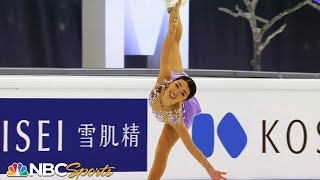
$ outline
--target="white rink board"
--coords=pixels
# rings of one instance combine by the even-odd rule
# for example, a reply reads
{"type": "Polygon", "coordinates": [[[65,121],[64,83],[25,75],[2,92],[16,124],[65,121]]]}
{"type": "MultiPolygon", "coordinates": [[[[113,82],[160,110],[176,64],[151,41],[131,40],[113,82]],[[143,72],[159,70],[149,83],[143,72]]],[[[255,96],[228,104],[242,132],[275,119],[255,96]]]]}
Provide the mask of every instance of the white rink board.
{"type": "MultiPolygon", "coordinates": [[[[227,171],[229,179],[320,179],[320,153],[316,152],[320,149],[320,135],[318,131],[320,119],[319,101],[320,97],[320,80],[286,79],[260,79],[206,78],[198,77],[194,78],[198,87],[196,96],[200,102],[203,112],[211,114],[217,125],[226,113],[231,112],[236,116],[246,133],[248,140],[247,146],[239,157],[234,159],[229,156],[218,138],[215,139],[215,145],[214,154],[208,160],[214,164],[216,169],[227,171]],[[299,154],[295,154],[290,151],[287,141],[287,132],[289,124],[296,119],[301,120],[306,127],[307,135],[306,148],[299,154]],[[262,120],[266,120],[266,131],[269,131],[275,120],[279,121],[269,136],[281,153],[276,153],[268,139],[266,145],[266,153],[262,153],[262,120]]],[[[0,98],[148,98],[151,89],[155,82],[155,77],[114,77],[108,76],[104,77],[84,76],[80,77],[74,76],[0,76],[0,98]]],[[[180,140],[173,149],[168,161],[168,165],[163,179],[210,179],[206,172],[185,148],[180,140]]],[[[163,125],[154,118],[148,106],[148,171],[151,167],[157,142],[163,125]]],[[[301,125],[295,123],[291,129],[291,144],[293,149],[298,150],[302,147],[303,139],[303,131],[301,125]]],[[[134,173],[116,173],[108,179],[147,179],[148,172],[134,173]]],[[[81,177],[78,179],[99,179],[97,178],[81,177]]],[[[5,175],[1,175],[0,179],[9,179],[5,175]]],[[[60,178],[55,176],[54,179],[69,179],[68,177],[60,178]]],[[[18,180],[22,178],[9,178],[18,180]]],[[[41,179],[33,177],[32,179],[41,179]]]]}

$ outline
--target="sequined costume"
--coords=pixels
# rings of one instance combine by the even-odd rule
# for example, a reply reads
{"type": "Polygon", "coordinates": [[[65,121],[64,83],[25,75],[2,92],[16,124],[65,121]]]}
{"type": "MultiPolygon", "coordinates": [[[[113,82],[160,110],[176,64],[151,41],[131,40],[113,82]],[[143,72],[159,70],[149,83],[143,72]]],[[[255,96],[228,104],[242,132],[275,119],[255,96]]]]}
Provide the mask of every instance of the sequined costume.
{"type": "MultiPolygon", "coordinates": [[[[160,180],[166,168],[168,156],[172,148],[179,138],[181,139],[187,149],[192,155],[206,170],[211,176],[216,172],[206,157],[196,146],[193,142],[187,128],[191,126],[194,116],[201,111],[197,98],[193,97],[186,101],[183,101],[178,107],[174,105],[170,108],[164,108],[166,109],[160,108],[161,104],[164,107],[161,100],[164,94],[164,92],[172,83],[176,79],[181,76],[188,76],[183,72],[181,73],[171,72],[171,78],[157,83],[151,91],[149,98],[149,104],[155,116],[159,121],[169,123],[164,125],[157,146],[153,164],[148,177],[148,180],[160,180]]],[[[167,77],[171,71],[177,70],[181,72],[182,68],[180,66],[181,62],[181,58],[179,55],[179,46],[182,35],[182,26],[179,13],[179,7],[171,8],[170,9],[170,17],[168,31],[165,41],[164,41],[160,67],[161,71],[158,77],[167,77]]],[[[164,0],[169,4],[176,0],[164,0]]],[[[178,0],[179,4],[184,1],[178,0]]]]}
{"type": "Polygon", "coordinates": [[[182,121],[182,110],[181,108],[168,111],[163,111],[165,110],[159,111],[154,110],[153,106],[155,102],[159,97],[162,91],[168,88],[173,81],[171,79],[170,81],[165,79],[164,78],[163,82],[157,83],[153,89],[151,91],[149,98],[149,105],[151,106],[153,114],[154,114],[157,119],[161,122],[165,122],[169,121],[173,123],[173,124],[177,124],[182,121]]]}
{"type": "MultiPolygon", "coordinates": [[[[167,80],[165,79],[161,82],[156,84],[154,88],[153,88],[151,92],[148,100],[150,105],[152,109],[152,111],[156,118],[161,122],[166,122],[170,121],[170,124],[174,124],[180,126],[190,127],[192,123],[193,118],[195,114],[200,112],[201,110],[197,100],[193,97],[194,99],[190,98],[189,100],[184,102],[185,104],[179,107],[181,108],[177,109],[176,109],[168,111],[158,111],[154,110],[153,106],[154,106],[157,99],[160,98],[161,93],[168,88],[173,81],[178,77],[188,75],[185,73],[179,73],[173,72],[172,75],[172,80],[167,80]],[[188,113],[189,110],[192,113],[188,113]],[[184,121],[184,123],[180,122],[184,121]]],[[[195,145],[191,145],[189,144],[185,146],[187,146],[189,150],[192,154],[207,171],[209,173],[213,171],[214,169],[213,167],[199,149],[197,149],[195,145]]],[[[187,137],[182,137],[180,138],[184,139],[187,137]]],[[[190,141],[191,143],[191,138],[190,141]]]]}
{"type": "MultiPolygon", "coordinates": [[[[197,114],[201,112],[201,109],[199,104],[196,98],[192,96],[188,101],[184,101],[181,108],[172,110],[170,111],[156,111],[152,108],[154,110],[152,111],[156,118],[161,122],[165,122],[169,121],[173,123],[173,124],[177,124],[183,120],[186,127],[190,128],[193,122],[193,117],[197,114]]],[[[164,79],[163,82],[161,82],[155,85],[155,86],[152,90],[149,97],[149,105],[152,107],[157,99],[163,90],[170,86],[171,83],[176,79],[181,76],[187,76],[186,72],[180,73],[172,72],[172,80],[168,80],[164,79]]]]}

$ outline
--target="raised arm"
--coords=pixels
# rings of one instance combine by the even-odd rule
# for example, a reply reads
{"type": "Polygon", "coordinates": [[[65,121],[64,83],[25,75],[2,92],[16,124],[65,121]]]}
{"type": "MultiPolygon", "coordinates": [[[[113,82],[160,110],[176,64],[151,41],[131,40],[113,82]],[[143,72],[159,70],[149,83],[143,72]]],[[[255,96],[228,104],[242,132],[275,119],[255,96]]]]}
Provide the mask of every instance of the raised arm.
{"type": "Polygon", "coordinates": [[[164,43],[163,43],[161,56],[160,63],[160,70],[157,82],[161,81],[164,79],[171,79],[171,70],[172,72],[171,65],[172,55],[176,53],[174,52],[173,52],[175,44],[175,39],[177,31],[178,24],[179,18],[178,20],[179,9],[181,2],[181,0],[179,0],[179,1],[171,11],[170,13],[170,17],[168,30],[164,43]]]}

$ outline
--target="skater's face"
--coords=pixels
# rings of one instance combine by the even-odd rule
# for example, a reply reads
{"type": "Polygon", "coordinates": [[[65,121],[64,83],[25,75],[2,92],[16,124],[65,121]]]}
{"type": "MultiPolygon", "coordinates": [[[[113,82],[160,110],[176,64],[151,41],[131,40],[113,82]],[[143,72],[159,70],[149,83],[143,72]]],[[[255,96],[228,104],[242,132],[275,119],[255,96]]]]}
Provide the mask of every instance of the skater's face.
{"type": "Polygon", "coordinates": [[[182,79],[178,79],[180,80],[173,81],[167,89],[164,95],[167,101],[171,103],[169,104],[173,104],[184,101],[189,96],[190,92],[189,86],[188,86],[187,82],[182,79]]]}

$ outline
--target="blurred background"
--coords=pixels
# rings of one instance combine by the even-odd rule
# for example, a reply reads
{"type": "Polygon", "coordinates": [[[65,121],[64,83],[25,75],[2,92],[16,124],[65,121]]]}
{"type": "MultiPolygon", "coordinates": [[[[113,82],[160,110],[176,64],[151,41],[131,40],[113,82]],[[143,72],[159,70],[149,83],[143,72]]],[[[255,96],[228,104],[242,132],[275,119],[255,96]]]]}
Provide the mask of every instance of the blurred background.
{"type": "MultiPolygon", "coordinates": [[[[67,68],[158,68],[162,42],[165,37],[168,24],[168,16],[161,0],[113,0],[0,0],[0,67],[67,68]]],[[[221,7],[226,8],[235,13],[239,10],[248,11],[244,0],[192,0],[182,8],[182,17],[184,28],[183,40],[181,44],[184,68],[189,69],[238,70],[254,71],[250,62],[254,57],[254,48],[252,27],[246,18],[233,16],[220,10],[221,7]],[[234,7],[238,4],[238,10],[234,7]]],[[[320,72],[320,14],[319,1],[313,1],[313,6],[307,4],[280,19],[267,30],[262,38],[263,42],[286,23],[286,26],[265,47],[261,53],[261,71],[290,72],[304,72],[311,73],[320,72]]],[[[286,10],[295,7],[305,0],[260,0],[253,12],[264,20],[256,20],[257,27],[262,27],[265,23],[286,10]]]]}

